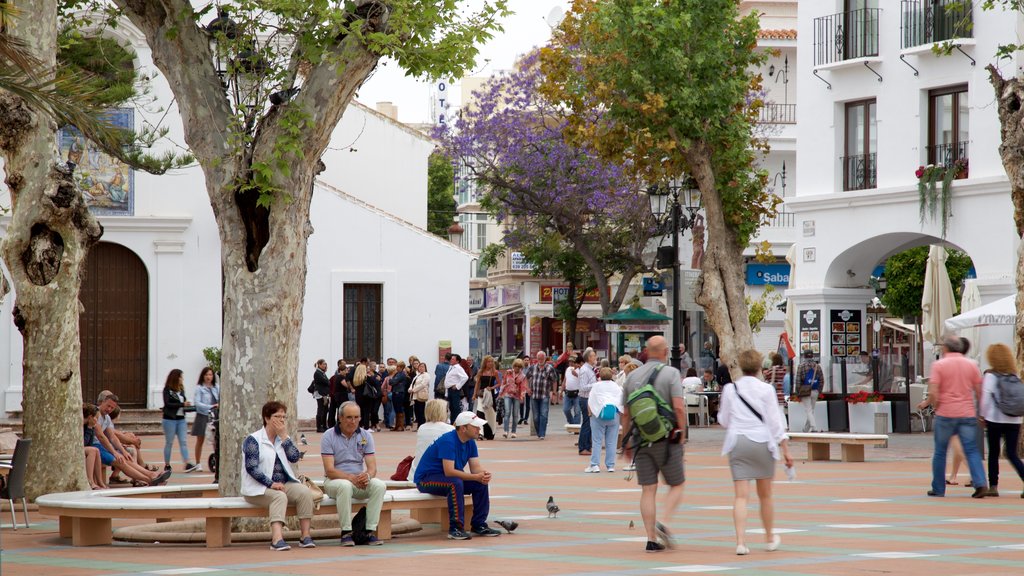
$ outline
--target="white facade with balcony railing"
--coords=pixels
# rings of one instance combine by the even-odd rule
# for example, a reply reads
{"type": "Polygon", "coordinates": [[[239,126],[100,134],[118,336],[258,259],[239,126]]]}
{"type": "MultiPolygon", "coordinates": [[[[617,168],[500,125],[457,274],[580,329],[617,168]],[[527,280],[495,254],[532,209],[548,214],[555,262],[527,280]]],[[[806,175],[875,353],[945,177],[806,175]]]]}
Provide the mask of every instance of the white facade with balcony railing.
{"type": "MultiPolygon", "coordinates": [[[[823,316],[823,343],[827,334],[829,311],[847,309],[862,314],[875,291],[868,286],[872,271],[889,256],[914,246],[939,244],[965,251],[973,260],[984,302],[1012,292],[1018,240],[1013,228],[1009,185],[999,157],[1000,129],[993,91],[984,67],[991,62],[1007,76],[1016,73],[1017,61],[995,59],[998,45],[1018,41],[1022,28],[1017,14],[982,10],[980,2],[837,0],[803,0],[799,4],[796,76],[800,76],[796,158],[802,170],[785,205],[796,214],[798,261],[795,272],[795,288],[787,293],[799,312],[814,311],[823,316]],[[944,238],[940,218],[920,219],[917,168],[930,163],[949,165],[958,160],[964,164],[952,185],[951,215],[944,238]],[[933,45],[957,35],[949,55],[935,55],[933,45]]],[[[822,345],[822,361],[828,361],[831,350],[822,345]]]]}

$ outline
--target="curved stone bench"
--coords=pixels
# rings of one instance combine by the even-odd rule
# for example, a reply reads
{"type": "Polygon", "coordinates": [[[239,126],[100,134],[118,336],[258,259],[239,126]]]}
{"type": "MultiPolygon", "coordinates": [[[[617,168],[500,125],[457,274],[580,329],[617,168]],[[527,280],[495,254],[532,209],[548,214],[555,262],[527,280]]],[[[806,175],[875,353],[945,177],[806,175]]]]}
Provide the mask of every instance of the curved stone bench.
{"type": "MultiPolygon", "coordinates": [[[[268,509],[250,504],[241,497],[220,497],[215,484],[195,484],[152,487],[111,489],[50,494],[38,497],[36,501],[40,513],[59,517],[60,537],[71,538],[73,546],[108,545],[112,543],[112,522],[113,518],[155,519],[159,522],[175,519],[206,518],[206,545],[211,548],[228,546],[231,542],[230,524],[233,517],[265,517],[268,509]]],[[[385,496],[377,532],[378,537],[383,540],[391,539],[391,510],[409,510],[412,518],[421,522],[438,522],[446,532],[448,528],[447,502],[444,497],[421,493],[415,488],[406,488],[413,483],[385,481],[389,488],[385,496]]],[[[337,514],[336,501],[326,496],[314,514],[337,514]]],[[[366,504],[365,500],[352,499],[353,512],[366,504]]],[[[467,516],[472,513],[471,499],[467,497],[465,507],[467,516]]],[[[294,506],[289,506],[287,515],[295,515],[294,506]]]]}
{"type": "Polygon", "coordinates": [[[788,434],[790,443],[803,442],[808,443],[808,456],[810,460],[830,460],[830,444],[841,444],[841,459],[845,462],[863,462],[865,458],[865,445],[887,445],[889,435],[881,434],[822,433],[792,433],[788,434]]]}

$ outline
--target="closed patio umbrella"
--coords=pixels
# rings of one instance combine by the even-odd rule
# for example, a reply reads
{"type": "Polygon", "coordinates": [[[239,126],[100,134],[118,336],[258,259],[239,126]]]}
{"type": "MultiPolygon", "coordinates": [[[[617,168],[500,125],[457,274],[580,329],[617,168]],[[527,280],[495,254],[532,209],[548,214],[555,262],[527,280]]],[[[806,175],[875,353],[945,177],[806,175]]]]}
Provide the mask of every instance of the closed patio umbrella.
{"type": "MultiPolygon", "coordinates": [[[[791,301],[787,300],[787,304],[784,324],[785,330],[792,344],[796,347],[797,341],[795,330],[796,308],[791,301]]],[[[794,243],[787,252],[786,259],[790,266],[788,284],[787,290],[796,288],[795,277],[795,271],[797,260],[797,248],[794,243]]]]}
{"type": "Polygon", "coordinates": [[[926,266],[924,287],[921,306],[922,310],[923,339],[932,343],[937,343],[944,332],[944,321],[956,314],[956,304],[953,290],[946,266],[947,253],[944,247],[937,245],[931,245],[926,266]]]}
{"type": "MultiPolygon", "coordinates": [[[[975,309],[982,305],[980,292],[975,279],[968,279],[965,283],[964,292],[961,298],[960,309],[960,313],[962,314],[975,309]]],[[[960,335],[971,342],[971,347],[968,353],[968,356],[975,359],[980,359],[982,351],[979,340],[980,336],[980,332],[978,328],[972,327],[960,330],[960,335]]],[[[949,327],[949,318],[946,322],[946,327],[949,327]]]]}

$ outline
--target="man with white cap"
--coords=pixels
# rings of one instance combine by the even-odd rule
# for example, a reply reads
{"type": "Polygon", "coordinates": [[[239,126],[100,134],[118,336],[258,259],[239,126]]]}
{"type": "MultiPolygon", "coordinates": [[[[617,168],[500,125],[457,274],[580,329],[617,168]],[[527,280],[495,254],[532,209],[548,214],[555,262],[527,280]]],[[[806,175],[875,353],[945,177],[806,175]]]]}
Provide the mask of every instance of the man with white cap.
{"type": "Polygon", "coordinates": [[[499,532],[488,527],[486,521],[489,511],[489,494],[488,485],[492,478],[491,473],[483,469],[479,461],[479,454],[476,441],[486,421],[471,412],[461,412],[454,420],[455,429],[440,436],[425,451],[417,466],[414,479],[418,488],[421,492],[448,497],[447,501],[450,521],[448,539],[467,540],[473,535],[491,537],[500,536],[499,532]],[[465,531],[464,514],[464,494],[471,494],[473,502],[473,514],[469,532],[465,531]],[[468,463],[469,473],[463,470],[468,463]]]}

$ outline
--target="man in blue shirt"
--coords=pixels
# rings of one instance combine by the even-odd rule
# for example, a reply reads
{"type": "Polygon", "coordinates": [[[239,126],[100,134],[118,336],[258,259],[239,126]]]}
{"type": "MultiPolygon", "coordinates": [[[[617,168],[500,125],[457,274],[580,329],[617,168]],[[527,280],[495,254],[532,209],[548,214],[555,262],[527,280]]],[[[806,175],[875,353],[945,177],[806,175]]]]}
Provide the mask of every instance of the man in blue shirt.
{"type": "Polygon", "coordinates": [[[446,496],[450,520],[448,538],[455,540],[468,540],[472,535],[465,531],[464,516],[464,495],[471,494],[474,509],[471,521],[471,533],[478,536],[497,537],[499,532],[488,527],[486,521],[489,511],[489,496],[488,485],[492,478],[491,473],[481,468],[476,440],[486,421],[469,412],[461,412],[454,421],[455,430],[446,433],[436,439],[423,454],[417,466],[414,479],[419,490],[424,493],[446,496]],[[462,471],[469,464],[469,472],[462,471]]]}
{"type": "Polygon", "coordinates": [[[436,398],[446,398],[446,391],[443,385],[446,376],[450,366],[452,354],[450,353],[446,353],[443,362],[439,362],[435,368],[434,390],[436,398]]]}

